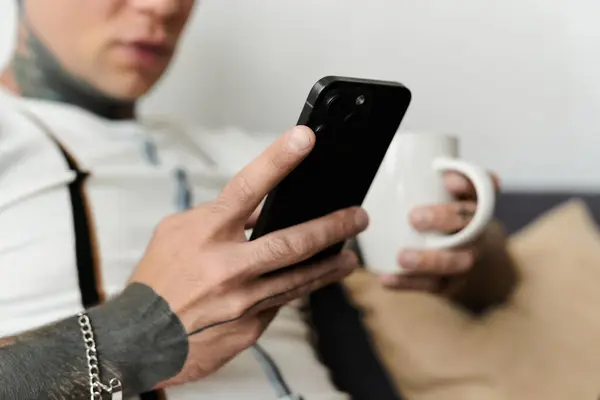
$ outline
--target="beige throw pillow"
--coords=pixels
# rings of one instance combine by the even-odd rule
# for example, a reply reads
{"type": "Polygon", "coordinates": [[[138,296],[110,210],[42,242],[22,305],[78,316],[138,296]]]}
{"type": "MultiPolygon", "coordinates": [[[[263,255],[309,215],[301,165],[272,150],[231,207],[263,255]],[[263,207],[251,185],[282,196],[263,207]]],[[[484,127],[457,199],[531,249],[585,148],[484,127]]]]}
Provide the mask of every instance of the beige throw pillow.
{"type": "Polygon", "coordinates": [[[508,247],[519,274],[518,284],[507,303],[482,316],[474,316],[445,300],[433,295],[384,290],[368,272],[360,271],[347,278],[345,283],[354,302],[364,313],[365,321],[380,356],[403,395],[409,400],[596,400],[600,398],[600,235],[583,202],[575,200],[564,204],[546,214],[509,240],[508,247]]]}

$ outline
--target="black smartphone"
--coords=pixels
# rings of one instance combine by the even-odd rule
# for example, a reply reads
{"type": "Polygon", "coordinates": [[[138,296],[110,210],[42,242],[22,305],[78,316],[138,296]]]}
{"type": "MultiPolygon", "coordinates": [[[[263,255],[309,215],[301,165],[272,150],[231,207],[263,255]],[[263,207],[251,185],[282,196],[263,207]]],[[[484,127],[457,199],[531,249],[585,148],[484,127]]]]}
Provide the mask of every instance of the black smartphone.
{"type": "MultiPolygon", "coordinates": [[[[316,142],[313,150],[297,167],[268,194],[250,238],[253,240],[271,232],[312,220],[344,208],[361,205],[408,108],[411,100],[411,91],[400,83],[374,80],[331,76],[320,79],[312,88],[305,103],[297,124],[307,126],[315,132],[316,142]]],[[[321,252],[301,264],[312,263],[340,252],[345,243],[339,243],[321,252]]]]}

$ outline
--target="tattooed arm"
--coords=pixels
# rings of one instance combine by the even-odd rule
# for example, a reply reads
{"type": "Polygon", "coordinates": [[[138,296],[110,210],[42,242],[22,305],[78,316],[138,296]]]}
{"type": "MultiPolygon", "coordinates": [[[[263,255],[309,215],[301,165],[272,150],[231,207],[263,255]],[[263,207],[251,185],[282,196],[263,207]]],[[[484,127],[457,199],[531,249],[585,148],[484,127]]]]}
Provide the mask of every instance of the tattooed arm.
{"type": "MultiPolygon", "coordinates": [[[[132,284],[117,298],[88,312],[96,342],[102,382],[106,383],[116,377],[122,381],[125,396],[134,395],[152,389],[160,382],[175,376],[182,368],[188,354],[188,341],[186,332],[178,317],[170,309],[167,303],[149,287],[141,284],[132,284]]],[[[90,389],[85,346],[76,316],[48,326],[10,338],[0,339],[0,399],[88,399],[90,389]]]]}

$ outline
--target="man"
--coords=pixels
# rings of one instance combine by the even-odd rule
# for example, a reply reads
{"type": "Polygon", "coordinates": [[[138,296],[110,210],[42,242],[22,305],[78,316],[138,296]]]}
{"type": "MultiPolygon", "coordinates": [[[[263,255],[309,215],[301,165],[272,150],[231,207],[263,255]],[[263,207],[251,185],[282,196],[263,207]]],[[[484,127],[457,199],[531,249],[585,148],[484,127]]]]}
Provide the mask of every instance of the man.
{"type": "MultiPolygon", "coordinates": [[[[243,232],[245,222],[265,194],[310,151],[315,136],[300,127],[288,133],[227,184],[231,173],[223,163],[225,149],[215,150],[209,135],[150,127],[136,119],[136,103],[164,74],[195,1],[191,0],[24,0],[21,4],[19,40],[14,57],[0,79],[4,86],[0,109],[0,179],[3,189],[0,199],[0,319],[0,337],[7,337],[70,317],[87,307],[109,302],[88,312],[97,339],[99,378],[86,369],[84,343],[78,348],[79,328],[88,329],[84,318],[79,327],[70,320],[6,340],[0,350],[0,393],[13,398],[76,398],[85,392],[88,374],[106,384],[116,376],[129,396],[160,387],[164,391],[143,393],[141,398],[198,399],[274,398],[286,395],[286,383],[309,399],[343,399],[348,398],[336,389],[305,338],[309,332],[301,317],[298,302],[280,308],[283,304],[346,276],[357,261],[347,253],[313,268],[286,274],[267,283],[256,276],[302,259],[336,241],[356,235],[366,227],[366,217],[361,210],[349,210],[266,238],[258,243],[245,243],[243,232]],[[242,351],[256,341],[270,322],[255,352],[242,351]],[[32,359],[25,369],[18,360],[32,359]]],[[[399,263],[415,272],[410,275],[380,277],[388,288],[458,292],[458,281],[474,266],[478,249],[474,246],[445,251],[399,254],[399,263]]],[[[472,189],[463,177],[452,175],[448,181],[449,189],[468,200],[414,210],[413,221],[418,229],[453,231],[465,227],[475,207],[472,189]]]]}

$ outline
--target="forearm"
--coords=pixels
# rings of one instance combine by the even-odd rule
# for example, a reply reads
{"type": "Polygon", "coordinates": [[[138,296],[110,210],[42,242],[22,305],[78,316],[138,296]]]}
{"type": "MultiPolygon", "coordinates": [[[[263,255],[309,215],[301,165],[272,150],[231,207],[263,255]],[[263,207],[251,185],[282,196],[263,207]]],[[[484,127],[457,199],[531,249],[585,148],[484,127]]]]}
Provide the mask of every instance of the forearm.
{"type": "Polygon", "coordinates": [[[500,224],[496,222],[491,225],[482,238],[481,251],[478,262],[468,273],[463,283],[452,296],[452,299],[465,308],[474,313],[479,313],[504,302],[512,292],[517,282],[517,272],[513,261],[508,251],[505,232],[500,224]]]}
{"type": "MultiPolygon", "coordinates": [[[[106,383],[113,378],[118,378],[122,381],[125,396],[134,395],[151,389],[161,382],[174,376],[182,369],[188,353],[187,334],[179,319],[170,309],[167,303],[150,288],[140,284],[132,284],[114,300],[88,311],[96,343],[102,382],[106,383]]],[[[10,338],[0,339],[0,399],[89,399],[89,379],[85,347],[77,318],[73,317],[45,327],[10,338]]]]}

